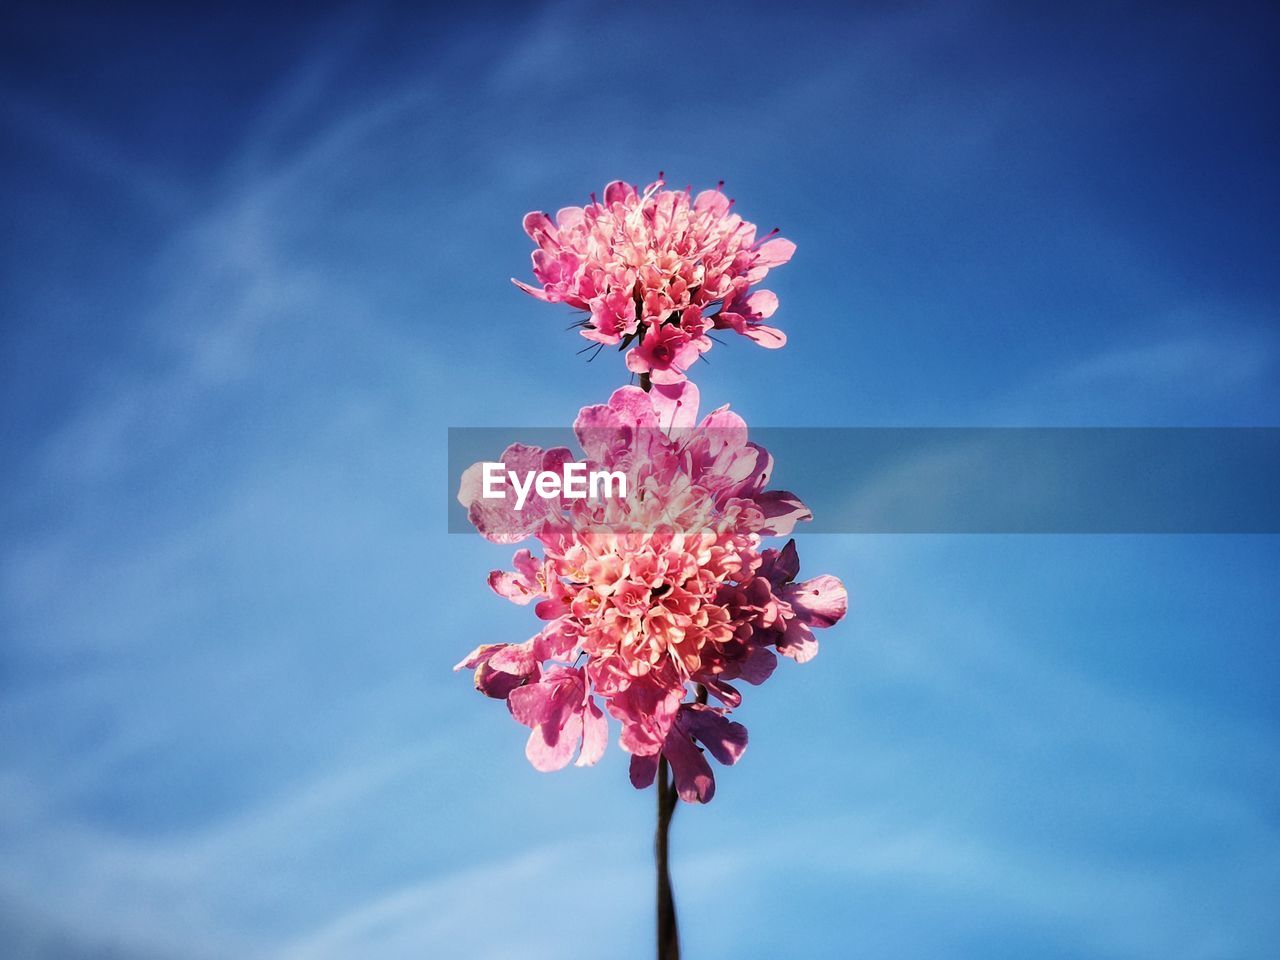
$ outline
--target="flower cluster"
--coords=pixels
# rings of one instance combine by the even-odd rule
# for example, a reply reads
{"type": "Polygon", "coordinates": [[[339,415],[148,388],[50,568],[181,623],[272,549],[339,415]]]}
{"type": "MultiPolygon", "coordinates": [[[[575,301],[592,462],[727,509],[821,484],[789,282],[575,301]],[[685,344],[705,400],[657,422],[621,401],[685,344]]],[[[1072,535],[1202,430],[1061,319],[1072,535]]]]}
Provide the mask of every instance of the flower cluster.
{"type": "MultiPolygon", "coordinates": [[[[648,392],[623,386],[603,405],[585,407],[574,427],[589,466],[626,473],[628,497],[542,501],[517,511],[510,501],[481,497],[479,463],[464,474],[458,496],[478,530],[492,541],[511,544],[532,536],[541,544],[541,557],[524,548],[515,554],[513,571],[493,571],[488,581],[494,591],[518,604],[532,604],[543,629],[524,643],[481,644],[457,666],[475,670],[475,685],[482,694],[506,701],[514,719],[531,729],[525,754],[539,771],[595,763],[606,750],[609,715],[621,726],[619,746],[631,755],[631,780],[640,789],[652,783],[661,755],[669,762],[680,798],[705,803],[714,795],[714,777],[703,750],[723,764],[735,763],[747,745],[747,730],[727,716],[742,700],[735,683],[760,684],[772,674],[779,654],[804,663],[818,652],[813,629],[831,626],[845,614],[848,596],[839,579],[825,575],[796,583],[800,563],[792,540],[780,549],[762,548],[763,536],[784,536],[810,513],[792,493],[767,490],[773,461],[765,449],[747,440],[745,423],[725,406],[696,423],[698,389],[687,381],[648,392]]],[[[502,458],[510,469],[548,469],[573,457],[569,450],[512,445],[502,458]]]]}
{"type": "Polygon", "coordinates": [[[524,219],[524,228],[537,246],[532,256],[533,272],[541,288],[512,279],[522,289],[541,300],[569,305],[590,313],[580,324],[583,336],[602,345],[630,346],[625,360],[631,372],[649,375],[655,384],[681,381],[692,363],[712,346],[711,329],[732,330],[770,349],[785,346],[785,334],[762,322],[776,312],[778,297],[766,289],[750,290],[773,268],[789,261],[795,244],[772,234],[758,240],[755,225],[732,212],[733,202],[718,189],[698,193],[665,189],[661,178],[640,192],[633,185],[617,180],[605,186],[603,201],[559,210],[554,220],[543,212],[530,212],[524,219]]]}

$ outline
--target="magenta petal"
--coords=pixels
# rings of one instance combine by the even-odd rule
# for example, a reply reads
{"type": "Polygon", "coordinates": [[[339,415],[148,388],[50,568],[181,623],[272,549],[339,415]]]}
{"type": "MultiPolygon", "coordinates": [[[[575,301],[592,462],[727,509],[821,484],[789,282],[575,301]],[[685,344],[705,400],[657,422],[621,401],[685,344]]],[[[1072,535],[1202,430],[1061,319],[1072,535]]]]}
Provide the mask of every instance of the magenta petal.
{"type": "Polygon", "coordinates": [[[537,667],[538,661],[534,653],[533,644],[530,640],[520,644],[505,644],[490,657],[488,662],[494,669],[508,673],[519,675],[527,674],[537,667]]]}
{"type": "Polygon", "coordinates": [[[636,188],[632,185],[620,180],[616,180],[607,184],[604,190],[604,203],[610,206],[616,203],[622,203],[629,199],[636,197],[637,193],[636,188]]]}
{"type": "Polygon", "coordinates": [[[763,562],[760,568],[759,574],[769,580],[774,589],[779,589],[794,579],[799,571],[800,565],[794,539],[790,539],[781,551],[767,550],[762,554],[763,562]]]}
{"type": "Polygon", "coordinates": [[[534,297],[545,302],[549,300],[547,293],[542,289],[534,287],[515,278],[510,279],[521,290],[534,297]]]}
{"type": "Polygon", "coordinates": [[[529,682],[536,682],[539,674],[538,668],[535,667],[531,674],[518,675],[495,670],[486,662],[476,668],[474,683],[476,690],[485,696],[493,699],[506,700],[512,692],[529,682]]]}
{"type": "Polygon", "coordinates": [[[730,684],[720,679],[707,677],[697,678],[707,689],[709,693],[730,708],[737,708],[742,702],[741,693],[730,684]]]}
{"type": "Polygon", "coordinates": [[[740,334],[744,334],[746,329],[747,321],[745,317],[735,312],[729,311],[721,311],[715,315],[714,321],[716,329],[731,329],[740,334]]]}
{"type": "Polygon", "coordinates": [[[752,645],[746,657],[739,661],[739,675],[744,681],[753,685],[760,685],[771,676],[777,665],[777,659],[774,653],[770,650],[758,645],[752,645]]]}
{"type": "Polygon", "coordinates": [[[556,228],[545,212],[537,211],[531,211],[524,216],[522,225],[528,236],[541,245],[545,238],[554,238],[556,234],[556,228]]]}
{"type": "Polygon", "coordinates": [[[705,803],[713,798],[715,790],[715,778],[710,766],[702,752],[687,735],[676,730],[667,738],[662,751],[668,760],[677,792],[683,801],[705,803]]]}
{"type": "Polygon", "coordinates": [[[642,756],[632,754],[630,762],[629,773],[632,785],[637,789],[645,789],[654,783],[658,764],[658,755],[642,756]]]}
{"type": "Polygon", "coordinates": [[[681,723],[685,730],[706,747],[715,759],[724,765],[733,765],[741,758],[747,746],[748,734],[744,726],[728,719],[716,709],[700,705],[691,705],[682,712],[681,723]]]}

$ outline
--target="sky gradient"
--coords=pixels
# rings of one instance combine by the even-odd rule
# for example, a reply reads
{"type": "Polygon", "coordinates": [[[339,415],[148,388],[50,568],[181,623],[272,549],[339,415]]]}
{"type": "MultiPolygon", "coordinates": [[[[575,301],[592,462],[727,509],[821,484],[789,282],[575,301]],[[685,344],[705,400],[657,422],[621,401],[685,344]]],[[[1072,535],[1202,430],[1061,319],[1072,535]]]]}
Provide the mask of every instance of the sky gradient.
{"type": "MultiPolygon", "coordinates": [[[[203,15],[10,5],[0,37],[3,204],[0,383],[0,943],[19,960],[397,960],[410,957],[626,960],[650,956],[652,795],[632,791],[616,744],[597,768],[539,775],[522,758],[523,731],[449,667],[478,642],[525,639],[533,617],[488,592],[484,578],[510,551],[445,529],[447,427],[562,424],[624,380],[619,357],[584,364],[566,314],[523,296],[507,280],[529,275],[523,212],[580,203],[613,178],[726,186],[744,216],[797,242],[796,259],[770,276],[789,347],[717,346],[696,374],[707,407],[726,402],[759,426],[1273,426],[1280,423],[1278,35],[1266,7],[1072,6],[1070,13],[984,4],[701,4],[697,11],[565,2],[436,13],[392,5],[333,7],[293,22],[234,7],[203,15]]],[[[688,957],[1265,958],[1280,952],[1279,544],[1275,536],[800,536],[804,570],[841,575],[854,605],[810,665],[787,664],[738,711],[752,744],[707,808],[680,808],[673,826],[674,879],[688,957]]]]}

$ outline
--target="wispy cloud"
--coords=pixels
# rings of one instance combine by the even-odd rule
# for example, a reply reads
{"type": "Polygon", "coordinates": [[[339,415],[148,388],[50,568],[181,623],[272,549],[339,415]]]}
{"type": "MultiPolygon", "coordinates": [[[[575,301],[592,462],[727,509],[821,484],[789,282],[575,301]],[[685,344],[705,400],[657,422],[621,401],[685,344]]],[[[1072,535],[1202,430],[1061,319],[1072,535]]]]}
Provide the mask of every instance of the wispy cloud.
{"type": "MultiPolygon", "coordinates": [[[[529,623],[486,593],[482,576],[505,552],[442,533],[445,427],[521,419],[560,421],[616,384],[620,368],[564,371],[568,346],[505,282],[528,258],[518,214],[580,196],[612,175],[738,176],[755,190],[751,207],[812,230],[794,324],[806,351],[766,358],[742,353],[708,373],[706,391],[785,420],[821,396],[832,419],[857,422],[885,369],[912,395],[984,420],[1172,416],[1213,396],[1235,403],[1271,380],[1275,344],[1238,302],[1161,326],[1139,321],[1064,349],[1060,327],[1026,325],[1034,370],[992,348],[974,390],[964,355],[939,377],[891,303],[849,305],[876,269],[912,303],[941,303],[954,288],[932,254],[957,242],[953,223],[922,232],[949,193],[982,192],[992,162],[1017,163],[1006,140],[1059,109],[1054,95],[984,52],[981,72],[955,64],[998,28],[981,6],[841,13],[812,22],[783,9],[702,10],[682,29],[651,13],[568,2],[481,23],[353,11],[319,27],[282,59],[210,176],[186,178],[83,122],[75,104],[2,96],[5,121],[69,183],[111,183],[159,230],[120,277],[88,284],[54,266],[22,304],[24,316],[45,315],[44,288],[81,306],[79,336],[32,333],[51,374],[46,419],[11,439],[0,551],[0,937],[33,960],[102,956],[136,960],[648,956],[649,800],[630,791],[616,751],[601,769],[543,778],[521,765],[519,729],[446,668],[479,640],[523,639],[529,623]],[[707,30],[729,67],[688,60],[689,38],[707,30]],[[82,346],[103,328],[119,331],[114,351],[82,346]],[[637,68],[632,50],[664,51],[637,68]]],[[[1278,613],[1268,590],[1275,548],[1254,544],[1227,555],[1173,539],[1132,554],[1114,546],[813,537],[801,553],[852,582],[855,612],[810,668],[782,672],[743,709],[753,746],[710,809],[680,811],[677,875],[691,955],[1264,956],[1278,935],[1266,898],[1280,871],[1274,804],[1275,729],[1240,690],[1275,663],[1232,664],[1223,647],[1264,649],[1278,613]],[[1234,695],[1192,694],[1174,672],[1176,651],[1234,695]],[[1125,668],[1124,650],[1152,664],[1140,678],[1125,668]],[[1197,617],[1214,619],[1231,639],[1205,634],[1197,617]]],[[[1158,264],[1118,230],[1114,246],[1077,255],[1168,297],[1158,264]]],[[[66,225],[68,245],[101,247],[131,230],[116,211],[66,225]]],[[[1080,190],[1062,200],[1087,235],[1101,215],[1080,190]]],[[[892,473],[867,495],[872,510],[906,478],[892,473]]],[[[1018,203],[1032,203],[1038,168],[1023,168],[1018,203]]],[[[1004,247],[981,267],[993,278],[1011,269],[1004,247]]],[[[957,330],[950,312],[929,329],[957,330]]],[[[210,76],[210,107],[226,76],[210,76]]]]}

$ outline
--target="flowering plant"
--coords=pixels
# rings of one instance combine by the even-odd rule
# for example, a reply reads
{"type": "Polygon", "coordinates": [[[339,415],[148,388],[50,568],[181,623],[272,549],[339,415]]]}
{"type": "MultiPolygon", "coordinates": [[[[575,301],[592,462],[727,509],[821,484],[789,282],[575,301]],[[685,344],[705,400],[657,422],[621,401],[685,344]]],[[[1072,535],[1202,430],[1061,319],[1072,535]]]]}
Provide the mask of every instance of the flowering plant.
{"type": "Polygon", "coordinates": [[[684,379],[691,364],[712,347],[711,330],[731,330],[771,349],[785,346],[786,335],[763,322],[777,310],[778,299],[770,290],[751,290],[772,268],[789,262],[796,245],[773,232],[758,240],[756,226],[732,212],[733,203],[719,188],[698,193],[665,189],[661,178],[640,191],[631,184],[616,180],[605,187],[602,200],[559,210],[554,220],[544,212],[529,212],[522,223],[537,247],[532,256],[533,272],[541,287],[513,279],[515,284],[533,296],[552,303],[565,303],[590,314],[578,323],[583,337],[602,346],[629,347],[625,363],[633,373],[650,375],[654,383],[672,383],[684,379]]]}
{"type": "MultiPolygon", "coordinates": [[[[847,593],[837,578],[823,575],[797,584],[799,561],[793,539],[780,549],[762,549],[762,537],[785,535],[810,513],[792,493],[766,489],[773,466],[767,450],[746,440],[746,424],[725,405],[696,424],[697,388],[687,380],[672,391],[617,390],[607,404],[582,408],[574,427],[590,466],[622,471],[634,496],[614,499],[546,499],[516,511],[510,498],[483,499],[478,464],[466,472],[458,495],[478,530],[493,542],[540,541],[542,557],[524,548],[514,555],[514,572],[493,571],[488,584],[502,597],[533,608],[545,626],[527,642],[480,645],[457,666],[474,669],[476,688],[487,696],[507,701],[512,717],[531,729],[525,754],[536,769],[562,769],[578,754],[577,765],[594,765],[606,748],[608,722],[599,702],[621,726],[619,744],[631,757],[631,780],[638,789],[652,785],[660,756],[669,762],[680,799],[706,803],[715,793],[714,775],[698,743],[720,763],[734,764],[747,746],[747,730],[726,717],[743,699],[734,681],[759,685],[773,673],[778,654],[805,663],[818,652],[813,630],[833,625],[846,613],[847,593]],[[699,687],[721,704],[711,707],[699,687]]],[[[503,453],[503,464],[546,468],[569,459],[569,450],[512,445],[503,453]]]]}
{"type": "Polygon", "coordinates": [[[658,958],[679,960],[679,943],[667,861],[669,827],[678,800],[704,804],[714,797],[715,779],[707,755],[728,766],[739,761],[747,745],[747,729],[729,717],[743,699],[738,684],[759,685],[773,673],[780,656],[807,663],[819,650],[813,630],[836,624],[847,612],[847,590],[828,574],[801,581],[795,541],[766,548],[764,538],[787,536],[810,512],[793,493],[768,489],[774,461],[764,448],[748,440],[746,423],[725,405],[698,421],[699,393],[686,371],[713,344],[712,330],[732,330],[770,349],[787,343],[782,332],[764,323],[778,307],[774,293],[753,287],[792,256],[794,244],[771,233],[761,239],[719,189],[699,192],[667,190],[661,177],[643,190],[616,180],[586,206],[525,215],[524,228],[535,243],[532,272],[541,286],[513,282],[543,301],[568,304],[587,313],[576,325],[593,344],[627,349],[626,364],[640,385],[618,388],[606,403],[582,408],[573,427],[586,464],[574,464],[571,450],[512,444],[499,464],[475,464],[463,474],[458,495],[472,524],[485,538],[504,545],[536,540],[539,555],[526,546],[515,553],[512,570],[491,572],[489,587],[516,604],[531,605],[543,626],[524,642],[484,643],[454,668],[472,670],[477,691],[505,703],[515,721],[530,729],[525,756],[541,772],[595,764],[606,750],[612,717],[636,788],[657,784],[658,958]],[[629,493],[570,495],[568,482],[527,499],[535,473],[570,476],[570,466],[620,479],[629,493]],[[495,476],[527,477],[515,493],[489,490],[492,467],[495,476]]]}

